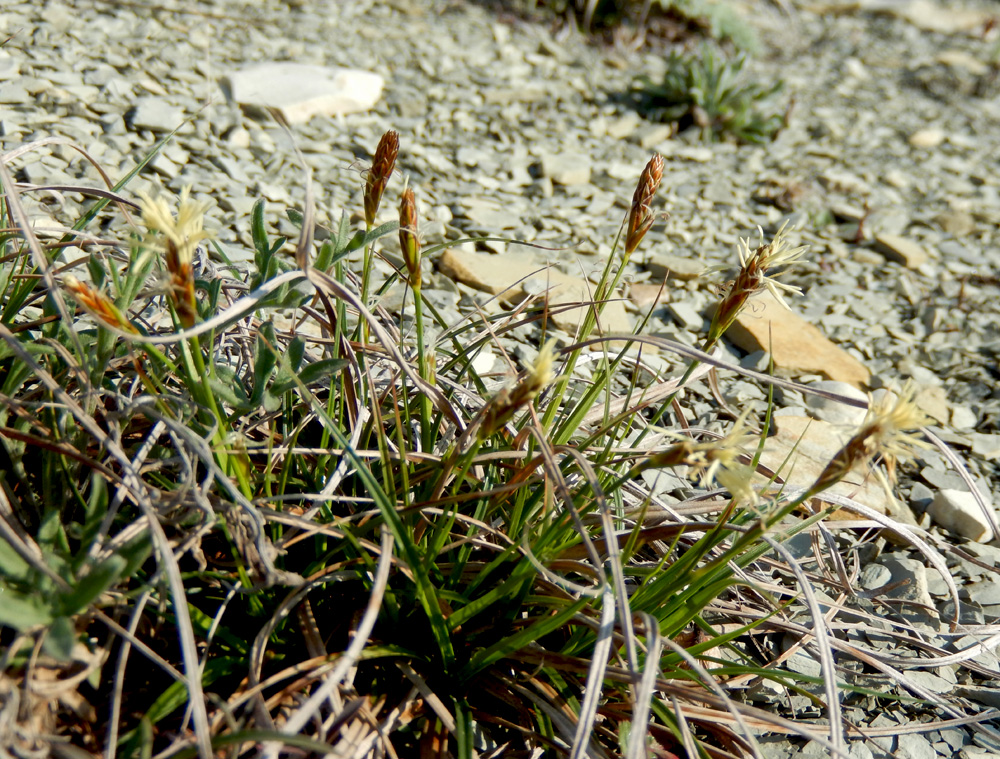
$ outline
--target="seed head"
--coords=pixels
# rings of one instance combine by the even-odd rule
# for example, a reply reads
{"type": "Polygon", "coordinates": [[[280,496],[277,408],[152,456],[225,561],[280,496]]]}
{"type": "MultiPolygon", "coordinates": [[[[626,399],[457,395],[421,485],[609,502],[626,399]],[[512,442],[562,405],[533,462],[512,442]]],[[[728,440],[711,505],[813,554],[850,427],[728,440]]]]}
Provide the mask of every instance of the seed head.
{"type": "Polygon", "coordinates": [[[374,155],[372,166],[367,175],[364,199],[365,219],[368,227],[373,226],[387,182],[393,171],[398,153],[399,141],[397,132],[390,130],[383,134],[379,142],[374,155]]]}
{"type": "Polygon", "coordinates": [[[658,154],[654,154],[645,167],[640,176],[632,201],[629,213],[625,247],[626,256],[630,256],[636,249],[648,230],[652,225],[655,217],[651,210],[651,204],[662,178],[664,165],[663,158],[658,154]]]}
{"type": "Polygon", "coordinates": [[[72,275],[66,275],[63,279],[64,285],[81,305],[96,318],[110,326],[130,333],[137,334],[137,330],[107,295],[82,282],[72,275]]]}
{"type": "MultiPolygon", "coordinates": [[[[784,268],[798,261],[808,246],[790,247],[785,236],[787,221],[775,235],[771,242],[765,244],[762,230],[759,226],[760,244],[755,250],[751,250],[749,238],[740,240],[738,251],[741,266],[736,278],[725,286],[722,299],[715,312],[703,350],[709,351],[729,328],[746,305],[750,297],[766,289],[787,309],[787,305],[782,296],[782,292],[801,294],[801,290],[797,287],[779,282],[776,278],[785,273],[784,268]],[[783,271],[771,272],[779,268],[783,271]]],[[[712,267],[716,270],[722,267],[712,267]]]]}
{"type": "Polygon", "coordinates": [[[485,410],[478,434],[479,441],[485,440],[506,424],[518,410],[526,405],[541,393],[554,380],[555,340],[549,340],[541,348],[535,360],[523,376],[512,389],[504,388],[490,401],[485,410]]]}
{"type": "Polygon", "coordinates": [[[868,465],[876,456],[881,456],[886,465],[891,482],[895,480],[895,469],[897,461],[913,457],[915,449],[928,447],[927,443],[909,431],[926,425],[930,421],[913,401],[916,389],[912,382],[907,382],[898,393],[887,393],[877,401],[871,402],[866,417],[859,430],[835,456],[826,467],[810,490],[810,494],[821,492],[838,482],[856,467],[868,465]]]}
{"type": "Polygon", "coordinates": [[[399,219],[399,238],[404,261],[408,274],[410,286],[415,290],[419,290],[421,286],[420,253],[420,244],[417,233],[418,224],[415,197],[412,189],[406,188],[403,193],[400,206],[399,219]]]}
{"type": "Polygon", "coordinates": [[[168,296],[183,326],[188,328],[194,325],[197,315],[193,269],[193,258],[197,243],[208,237],[203,228],[204,213],[209,205],[205,202],[197,202],[189,199],[190,187],[185,187],[181,194],[175,219],[167,201],[161,197],[154,199],[144,193],[140,195],[142,217],[148,231],[145,242],[149,247],[163,251],[165,264],[170,274],[168,296]]]}

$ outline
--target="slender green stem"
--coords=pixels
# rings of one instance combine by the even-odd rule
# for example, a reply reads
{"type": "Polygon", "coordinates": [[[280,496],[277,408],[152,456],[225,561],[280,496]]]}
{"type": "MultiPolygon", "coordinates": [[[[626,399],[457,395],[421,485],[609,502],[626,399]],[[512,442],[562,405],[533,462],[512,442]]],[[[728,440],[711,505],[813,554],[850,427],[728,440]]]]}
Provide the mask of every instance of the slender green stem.
{"type": "MultiPolygon", "coordinates": [[[[428,358],[425,346],[422,288],[417,286],[413,288],[415,307],[415,323],[416,327],[418,371],[421,378],[426,382],[431,383],[432,379],[429,370],[428,358]]],[[[434,438],[432,424],[432,405],[429,397],[426,393],[420,392],[420,403],[421,441],[424,452],[432,452],[434,445],[434,438]]]]}

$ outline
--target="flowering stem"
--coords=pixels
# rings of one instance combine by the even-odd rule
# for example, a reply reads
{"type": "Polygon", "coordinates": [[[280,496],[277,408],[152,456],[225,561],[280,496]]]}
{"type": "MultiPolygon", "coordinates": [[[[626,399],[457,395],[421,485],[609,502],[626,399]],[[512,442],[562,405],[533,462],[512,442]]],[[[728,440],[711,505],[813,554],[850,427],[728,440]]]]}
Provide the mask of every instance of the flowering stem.
{"type": "MultiPolygon", "coordinates": [[[[413,288],[414,297],[417,346],[418,371],[421,378],[426,382],[433,382],[430,374],[424,334],[422,289],[419,285],[413,288]]],[[[433,451],[434,440],[431,423],[432,411],[431,401],[427,393],[421,392],[420,399],[421,435],[422,447],[425,452],[433,451]]]]}

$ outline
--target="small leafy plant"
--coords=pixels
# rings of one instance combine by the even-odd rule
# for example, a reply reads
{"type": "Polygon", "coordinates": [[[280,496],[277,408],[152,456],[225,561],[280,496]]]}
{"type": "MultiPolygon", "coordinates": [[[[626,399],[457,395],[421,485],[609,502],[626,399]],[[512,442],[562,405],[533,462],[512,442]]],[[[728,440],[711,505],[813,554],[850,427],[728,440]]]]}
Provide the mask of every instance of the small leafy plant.
{"type": "Polygon", "coordinates": [[[779,81],[768,87],[746,79],[743,70],[746,60],[745,56],[729,59],[705,44],[698,55],[686,56],[673,51],[669,57],[665,73],[659,83],[643,76],[638,84],[639,107],[650,120],[674,123],[679,131],[691,128],[698,129],[701,140],[713,142],[731,139],[739,142],[762,143],[771,140],[783,125],[783,115],[774,110],[774,99],[783,88],[783,82],[779,81]]]}

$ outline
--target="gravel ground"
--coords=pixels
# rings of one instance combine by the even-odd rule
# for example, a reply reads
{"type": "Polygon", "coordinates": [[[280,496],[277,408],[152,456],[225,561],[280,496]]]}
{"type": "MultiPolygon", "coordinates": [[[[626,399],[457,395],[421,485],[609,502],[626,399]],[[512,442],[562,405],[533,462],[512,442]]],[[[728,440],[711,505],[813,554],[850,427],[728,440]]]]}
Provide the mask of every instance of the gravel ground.
{"type": "MultiPolygon", "coordinates": [[[[548,258],[567,273],[588,276],[601,269],[643,164],[655,150],[667,160],[658,202],[671,215],[652,230],[626,277],[633,284],[655,283],[676,256],[708,265],[734,262],[736,240],[793,219],[811,260],[785,280],[804,289],[792,308],[871,370],[873,388],[911,377],[925,389],[925,409],[939,422],[936,432],[958,451],[987,498],[999,499],[1000,397],[997,386],[1000,345],[1000,83],[1000,50],[986,5],[934,14],[931,4],[756,2],[740,7],[762,42],[748,70],[763,81],[785,80],[790,125],[764,146],[706,145],[640,118],[622,99],[637,75],[663,71],[663,53],[589,44],[575,35],[461,0],[136,2],[4,2],[0,11],[0,37],[11,37],[0,51],[0,147],[4,152],[56,135],[84,148],[116,182],[168,131],[180,125],[177,135],[125,192],[192,186],[194,197],[210,201],[206,224],[235,262],[249,259],[249,211],[258,196],[269,200],[269,222],[291,236],[297,234],[282,212],[303,202],[303,175],[288,132],[227,101],[219,79],[241,65],[275,60],[373,70],[387,79],[384,96],[372,112],[335,118],[317,117],[292,129],[293,140],[313,174],[321,223],[359,209],[363,170],[380,135],[389,127],[401,133],[400,167],[421,202],[422,235],[428,244],[475,234],[496,234],[562,249],[548,258]]],[[[49,143],[9,159],[19,181],[33,185],[103,185],[93,166],[67,144],[49,143]]],[[[694,344],[717,282],[671,280],[668,301],[654,312],[648,331],[694,344]]],[[[949,731],[881,738],[880,749],[911,757],[999,755],[979,736],[959,727],[949,731]]],[[[945,585],[907,552],[889,546],[864,580],[874,587],[906,577],[932,607],[945,611],[945,585]]],[[[969,600],[966,622],[982,625],[1000,619],[1000,581],[973,561],[948,559],[969,600]]],[[[928,527],[927,509],[941,491],[969,489],[937,454],[926,454],[904,490],[918,523],[928,527]]],[[[85,201],[75,193],[48,193],[31,207],[41,227],[73,224],[85,201]]],[[[424,287],[454,319],[483,296],[437,272],[424,287]]],[[[996,700],[939,666],[926,686],[988,704],[996,700]]],[[[915,717],[903,711],[847,715],[873,727],[890,728],[915,717]]],[[[762,391],[745,381],[725,385],[736,401],[764,406],[762,391]]],[[[966,549],[983,563],[1000,564],[1000,548],[972,543],[966,549]]],[[[514,355],[529,355],[538,336],[525,331],[511,336],[514,355]]],[[[761,359],[729,347],[723,358],[753,366],[761,359]]],[[[813,755],[812,748],[782,744],[773,756],[813,755]]],[[[121,220],[108,212],[105,233],[120,235],[121,220]]],[[[489,242],[487,250],[507,255],[518,246],[489,242]]],[[[996,672],[996,655],[984,651],[981,666],[996,672]]],[[[780,401],[793,408],[804,401],[789,394],[780,401]]],[[[876,746],[856,744],[858,758],[876,746]]]]}

